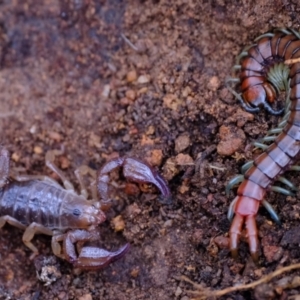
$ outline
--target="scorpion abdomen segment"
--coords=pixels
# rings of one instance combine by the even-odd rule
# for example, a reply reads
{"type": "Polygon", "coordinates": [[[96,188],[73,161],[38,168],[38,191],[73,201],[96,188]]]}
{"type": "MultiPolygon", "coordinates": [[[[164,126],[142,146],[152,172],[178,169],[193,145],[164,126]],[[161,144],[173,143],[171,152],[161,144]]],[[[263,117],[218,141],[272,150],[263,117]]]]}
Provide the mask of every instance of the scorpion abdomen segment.
{"type": "Polygon", "coordinates": [[[62,200],[64,200],[67,194],[65,190],[61,189],[61,190],[56,187],[38,180],[29,180],[31,181],[15,182],[4,188],[0,200],[0,216],[8,215],[14,218],[23,224],[27,226],[34,222],[41,224],[46,227],[51,228],[60,228],[60,222],[59,213],[62,200]]]}

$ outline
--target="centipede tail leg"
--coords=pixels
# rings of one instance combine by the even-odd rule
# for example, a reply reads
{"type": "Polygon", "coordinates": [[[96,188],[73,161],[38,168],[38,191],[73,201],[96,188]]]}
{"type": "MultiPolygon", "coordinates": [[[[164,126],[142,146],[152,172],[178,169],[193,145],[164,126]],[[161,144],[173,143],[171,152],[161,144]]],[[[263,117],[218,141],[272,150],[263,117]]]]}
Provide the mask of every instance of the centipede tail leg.
{"type": "Polygon", "coordinates": [[[236,214],[232,222],[229,233],[230,237],[230,246],[231,254],[233,258],[237,258],[238,256],[238,245],[242,229],[242,227],[245,218],[239,214],[236,214]]]}
{"type": "Polygon", "coordinates": [[[252,258],[254,262],[258,262],[258,258],[259,256],[258,252],[259,244],[258,237],[258,233],[256,224],[255,217],[254,215],[251,215],[247,216],[245,221],[247,234],[248,242],[251,255],[252,258]]]}

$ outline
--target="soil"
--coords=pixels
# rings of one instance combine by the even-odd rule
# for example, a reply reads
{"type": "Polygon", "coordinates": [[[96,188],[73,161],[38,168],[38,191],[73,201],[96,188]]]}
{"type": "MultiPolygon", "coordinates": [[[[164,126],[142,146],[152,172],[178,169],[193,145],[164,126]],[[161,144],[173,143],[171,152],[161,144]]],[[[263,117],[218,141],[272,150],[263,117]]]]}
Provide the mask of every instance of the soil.
{"type": "MultiPolygon", "coordinates": [[[[31,251],[22,244],[22,231],[6,224],[0,232],[0,299],[174,299],[189,300],[191,285],[180,279],[181,274],[214,290],[256,280],[276,269],[299,261],[299,230],[300,206],[295,198],[269,192],[268,200],[279,214],[283,227],[276,226],[265,209],[261,209],[257,218],[262,251],[258,266],[251,261],[247,244],[242,240],[237,261],[231,258],[228,248],[228,232],[230,224],[226,216],[229,205],[236,193],[234,188],[229,198],[225,194],[225,187],[229,179],[240,173],[240,166],[260,153],[251,146],[252,142],[266,135],[268,129],[276,127],[280,119],[262,112],[254,116],[244,112],[225,86],[225,79],[229,76],[236,57],[244,46],[251,44],[254,38],[277,27],[292,27],[298,30],[300,6],[297,1],[240,1],[214,0],[134,1],[52,0],[38,1],[30,0],[18,1],[0,1],[0,120],[1,142],[12,154],[12,170],[21,174],[44,174],[56,178],[45,165],[45,153],[51,149],[63,149],[65,153],[57,158],[56,163],[76,185],[74,170],[84,163],[96,170],[112,157],[129,155],[146,160],[157,168],[167,178],[172,194],[172,204],[163,204],[156,193],[126,194],[123,188],[125,181],[116,177],[112,178],[117,187],[116,204],[107,214],[108,221],[100,226],[101,245],[107,249],[116,249],[127,242],[131,244],[130,250],[123,258],[96,272],[75,270],[68,262],[52,257],[50,237],[39,235],[33,241],[42,255],[34,261],[30,260],[31,251]],[[43,264],[48,265],[50,284],[46,286],[36,277],[43,264]],[[113,228],[114,218],[121,215],[118,220],[124,220],[124,230],[118,233],[113,228]]],[[[275,283],[254,290],[230,294],[223,299],[285,299],[300,292],[295,286],[290,289],[275,288],[275,283]]],[[[286,177],[299,186],[298,174],[289,172],[286,177]]],[[[294,271],[288,275],[293,279],[300,272],[294,271]]],[[[131,186],[126,192],[138,190],[131,186]]]]}

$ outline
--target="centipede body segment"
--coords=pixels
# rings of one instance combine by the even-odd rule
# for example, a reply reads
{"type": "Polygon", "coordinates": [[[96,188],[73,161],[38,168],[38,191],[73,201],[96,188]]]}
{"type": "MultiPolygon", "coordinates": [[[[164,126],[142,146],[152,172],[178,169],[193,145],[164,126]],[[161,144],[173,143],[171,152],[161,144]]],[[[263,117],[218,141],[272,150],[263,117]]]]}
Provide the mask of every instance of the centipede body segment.
{"type": "MultiPolygon", "coordinates": [[[[240,94],[229,88],[248,112],[258,112],[261,106],[270,113],[276,115],[284,114],[283,121],[279,124],[278,128],[273,130],[273,135],[264,140],[275,141],[270,145],[261,147],[266,150],[255,159],[244,175],[243,179],[238,188],[236,197],[230,207],[228,216],[230,220],[235,213],[230,230],[230,248],[233,256],[237,256],[238,244],[242,228],[246,226],[247,237],[252,257],[257,261],[259,246],[255,217],[261,202],[275,218],[279,218],[265,198],[267,190],[286,191],[279,187],[272,187],[273,183],[278,180],[284,181],[280,175],[290,168],[299,157],[300,149],[300,63],[296,62],[289,67],[284,62],[291,59],[300,58],[300,33],[292,29],[280,29],[270,33],[266,34],[256,39],[256,43],[242,52],[237,60],[237,64],[234,69],[239,70],[240,88],[240,94]],[[281,90],[285,90],[287,94],[285,108],[278,110],[274,109],[272,105],[281,90]]],[[[241,181],[241,176],[232,180],[229,186],[241,181]]]]}

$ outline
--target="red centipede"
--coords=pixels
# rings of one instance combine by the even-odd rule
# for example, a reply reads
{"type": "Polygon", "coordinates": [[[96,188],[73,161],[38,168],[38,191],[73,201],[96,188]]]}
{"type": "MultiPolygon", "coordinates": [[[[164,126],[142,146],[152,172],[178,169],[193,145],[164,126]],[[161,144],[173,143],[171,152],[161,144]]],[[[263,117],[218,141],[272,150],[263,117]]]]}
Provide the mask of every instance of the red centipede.
{"type": "Polygon", "coordinates": [[[274,129],[270,131],[268,136],[264,138],[263,142],[274,142],[269,146],[263,143],[256,143],[256,146],[261,148],[265,151],[253,161],[244,166],[245,173],[230,180],[226,188],[227,195],[233,185],[240,183],[236,197],[231,203],[228,214],[229,219],[233,218],[229,233],[230,237],[230,249],[233,256],[237,257],[238,245],[242,228],[245,223],[249,247],[252,258],[257,262],[259,249],[258,232],[255,219],[261,202],[265,206],[276,222],[280,222],[276,213],[270,204],[264,199],[267,191],[271,190],[290,195],[294,194],[290,191],[280,187],[272,186],[275,181],[280,181],[286,184],[291,188],[296,190],[295,186],[289,181],[280,175],[287,170],[300,170],[292,164],[299,158],[300,150],[300,62],[296,62],[300,55],[300,33],[292,29],[278,29],[271,33],[265,34],[257,38],[254,44],[246,48],[237,58],[237,65],[233,68],[240,71],[238,80],[233,78],[228,81],[240,82],[240,93],[235,92],[230,86],[229,89],[237,98],[248,112],[257,112],[262,107],[272,114],[279,115],[284,113],[282,122],[274,129]],[[286,91],[286,99],[285,108],[278,110],[274,109],[271,105],[277,98],[278,94],[282,90],[286,91]],[[295,62],[289,67],[286,63],[288,59],[295,62]]]}

